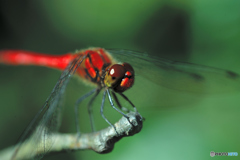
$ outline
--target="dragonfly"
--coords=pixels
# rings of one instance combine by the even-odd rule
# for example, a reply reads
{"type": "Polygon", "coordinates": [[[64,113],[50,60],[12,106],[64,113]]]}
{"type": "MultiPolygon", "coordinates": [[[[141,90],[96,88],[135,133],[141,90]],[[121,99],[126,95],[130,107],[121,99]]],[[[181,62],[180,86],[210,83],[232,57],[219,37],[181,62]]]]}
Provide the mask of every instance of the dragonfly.
{"type": "Polygon", "coordinates": [[[231,71],[196,64],[173,61],[162,58],[150,56],[145,53],[131,51],[127,50],[95,48],[87,48],[89,49],[80,50],[73,53],[69,53],[62,55],[51,55],[29,51],[19,50],[4,50],[0,51],[0,63],[11,65],[32,65],[43,66],[57,69],[63,71],[60,77],[46,101],[35,117],[31,122],[21,137],[12,157],[13,160],[20,154],[22,145],[29,137],[36,144],[29,153],[37,159],[42,158],[50,149],[54,142],[54,138],[46,142],[42,137],[58,131],[60,124],[62,104],[61,106],[61,100],[71,76],[74,75],[82,80],[95,86],[95,88],[78,99],[75,105],[75,115],[77,132],[81,137],[78,122],[78,108],[81,102],[88,97],[92,96],[88,104],[88,110],[90,118],[92,130],[94,131],[92,112],[92,105],[94,101],[102,89],[103,90],[102,101],[100,111],[103,118],[108,124],[114,128],[114,126],[103,114],[104,104],[107,96],[110,104],[117,112],[128,118],[124,111],[129,111],[120,104],[118,96],[120,96],[134,108],[135,112],[138,112],[134,104],[123,92],[133,87],[136,76],[142,76],[148,80],[158,85],[175,90],[187,92],[195,94],[206,94],[232,92],[240,90],[240,75],[231,71]],[[44,147],[44,152],[38,154],[38,148],[44,147]],[[112,102],[116,102],[117,106],[112,102]]]}

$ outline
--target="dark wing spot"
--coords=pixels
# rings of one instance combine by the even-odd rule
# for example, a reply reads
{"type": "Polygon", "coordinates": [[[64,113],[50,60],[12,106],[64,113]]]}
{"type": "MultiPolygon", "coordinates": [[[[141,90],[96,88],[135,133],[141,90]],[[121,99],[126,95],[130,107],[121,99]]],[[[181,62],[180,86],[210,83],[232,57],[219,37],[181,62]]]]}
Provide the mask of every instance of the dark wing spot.
{"type": "Polygon", "coordinates": [[[239,75],[238,74],[231,71],[226,71],[226,74],[228,78],[235,79],[239,77],[239,75]]]}
{"type": "Polygon", "coordinates": [[[199,81],[203,81],[204,79],[204,77],[198,74],[192,73],[189,75],[193,78],[195,79],[193,80],[199,81]]]}

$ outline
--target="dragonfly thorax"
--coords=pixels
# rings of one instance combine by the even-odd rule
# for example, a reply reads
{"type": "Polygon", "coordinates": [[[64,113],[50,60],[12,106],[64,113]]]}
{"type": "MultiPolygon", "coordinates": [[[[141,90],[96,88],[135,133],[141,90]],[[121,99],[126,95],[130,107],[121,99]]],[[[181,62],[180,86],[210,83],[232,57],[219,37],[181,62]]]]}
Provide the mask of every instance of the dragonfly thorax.
{"type": "Polygon", "coordinates": [[[122,63],[124,64],[114,64],[111,66],[109,68],[106,72],[104,79],[104,85],[107,87],[111,88],[116,92],[123,92],[129,88],[131,88],[134,82],[134,71],[131,65],[127,63],[122,63]]]}

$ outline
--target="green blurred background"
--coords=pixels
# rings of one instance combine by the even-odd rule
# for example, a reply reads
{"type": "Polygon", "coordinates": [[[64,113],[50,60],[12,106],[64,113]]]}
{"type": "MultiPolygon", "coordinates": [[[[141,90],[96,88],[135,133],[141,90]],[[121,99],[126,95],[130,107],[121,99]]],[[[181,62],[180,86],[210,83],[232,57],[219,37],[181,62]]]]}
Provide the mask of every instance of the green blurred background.
{"type": "MultiPolygon", "coordinates": [[[[49,1],[45,0],[37,1],[24,0],[18,1],[12,1],[0,0],[0,49],[23,49],[52,54],[62,54],[89,47],[118,48],[142,51],[157,56],[165,57],[169,59],[197,63],[230,70],[240,73],[240,44],[240,0],[223,0],[219,1],[199,0],[186,1],[170,0],[118,0],[114,1],[106,0],[72,1],[56,0],[49,1]]],[[[116,144],[114,150],[108,154],[101,155],[91,151],[79,151],[47,156],[43,159],[116,159],[137,159],[141,160],[150,159],[194,159],[199,160],[210,159],[210,151],[221,152],[240,152],[240,128],[239,124],[240,102],[238,93],[219,95],[205,95],[200,97],[186,93],[170,90],[168,94],[158,94],[161,87],[140,78],[138,83],[130,90],[125,93],[135,104],[140,112],[146,119],[142,131],[133,137],[123,139],[116,144]]],[[[0,65],[0,150],[14,144],[24,129],[44,103],[60,75],[59,71],[41,67],[9,66],[0,65]]],[[[70,83],[66,92],[65,107],[61,132],[75,132],[73,105],[77,99],[91,88],[74,79],[70,83]]],[[[90,130],[86,107],[84,102],[81,109],[81,130],[88,133],[90,130]]],[[[95,103],[94,114],[98,130],[107,126],[106,122],[101,119],[99,112],[100,97],[95,103]]],[[[106,116],[114,122],[118,120],[121,116],[106,105],[106,116]]],[[[217,157],[222,160],[227,157],[217,157]]],[[[237,156],[230,159],[237,159],[237,156]]]]}

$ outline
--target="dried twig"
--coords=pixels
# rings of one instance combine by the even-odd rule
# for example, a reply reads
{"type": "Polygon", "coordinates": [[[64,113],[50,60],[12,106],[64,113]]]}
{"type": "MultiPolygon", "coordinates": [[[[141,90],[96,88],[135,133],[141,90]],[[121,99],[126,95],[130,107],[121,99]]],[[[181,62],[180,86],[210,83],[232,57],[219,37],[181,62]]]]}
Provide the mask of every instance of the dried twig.
{"type": "MultiPolygon", "coordinates": [[[[124,137],[131,136],[141,131],[142,125],[142,119],[139,113],[131,112],[129,114],[128,112],[129,119],[122,117],[118,122],[114,124],[118,133],[118,135],[115,131],[114,128],[110,126],[108,128],[92,133],[82,134],[79,138],[77,134],[69,134],[55,133],[51,134],[51,136],[55,136],[56,141],[55,142],[51,148],[49,152],[49,153],[73,150],[78,150],[91,149],[99,153],[107,153],[112,151],[114,147],[114,144],[122,138],[124,137]]],[[[32,146],[32,144],[24,143],[22,144],[22,148],[27,148],[22,150],[21,149],[21,153],[18,153],[16,160],[19,159],[23,159],[32,158],[34,157],[29,157],[29,146],[32,146]]],[[[10,147],[0,152],[0,159],[2,159],[6,160],[10,159],[14,152],[14,147],[10,147]]],[[[44,152],[44,149],[40,150],[37,150],[40,152],[44,152]]]]}

